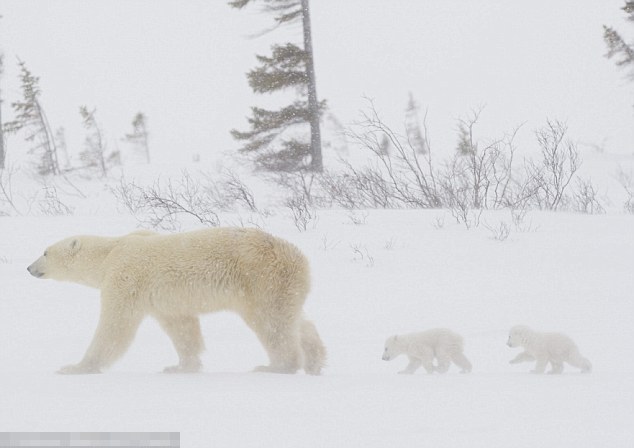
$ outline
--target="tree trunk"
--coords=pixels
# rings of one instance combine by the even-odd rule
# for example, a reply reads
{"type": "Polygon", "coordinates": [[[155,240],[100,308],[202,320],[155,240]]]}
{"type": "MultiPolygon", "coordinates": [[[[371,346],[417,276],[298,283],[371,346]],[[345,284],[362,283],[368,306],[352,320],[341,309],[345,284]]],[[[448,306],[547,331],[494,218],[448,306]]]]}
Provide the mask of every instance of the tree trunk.
{"type": "Polygon", "coordinates": [[[308,80],[308,104],[310,115],[311,145],[311,170],[319,172],[323,172],[323,167],[321,146],[320,123],[319,105],[317,100],[316,85],[312,44],[310,19],[309,8],[309,0],[301,0],[303,15],[303,30],[304,50],[307,54],[306,65],[306,69],[308,80]]]}
{"type": "MultiPolygon", "coordinates": [[[[5,154],[6,156],[5,149],[4,140],[3,125],[1,111],[2,107],[2,103],[1,96],[0,97],[0,170],[5,168],[5,154]]],[[[1,69],[1,64],[2,62],[0,60],[0,71],[1,69]]],[[[0,90],[0,95],[1,93],[1,88],[0,90]]]]}

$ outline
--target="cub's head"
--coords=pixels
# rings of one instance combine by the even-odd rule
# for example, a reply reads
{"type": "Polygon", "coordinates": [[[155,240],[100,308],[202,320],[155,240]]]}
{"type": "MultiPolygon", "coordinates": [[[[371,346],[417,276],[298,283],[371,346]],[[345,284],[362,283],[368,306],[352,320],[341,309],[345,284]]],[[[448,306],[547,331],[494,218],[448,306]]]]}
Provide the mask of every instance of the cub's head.
{"type": "Polygon", "coordinates": [[[509,333],[509,337],[507,343],[508,347],[515,347],[522,346],[526,344],[532,331],[529,327],[522,325],[519,325],[512,327],[509,333]]]}
{"type": "Polygon", "coordinates": [[[389,361],[395,358],[402,353],[400,344],[397,334],[387,339],[385,343],[385,346],[382,358],[385,361],[389,361]]]}
{"type": "Polygon", "coordinates": [[[39,278],[52,279],[64,281],[76,281],[75,275],[78,271],[78,256],[82,246],[82,242],[80,237],[72,237],[58,242],[47,248],[41,256],[27,268],[28,272],[35,277],[39,278]]]}

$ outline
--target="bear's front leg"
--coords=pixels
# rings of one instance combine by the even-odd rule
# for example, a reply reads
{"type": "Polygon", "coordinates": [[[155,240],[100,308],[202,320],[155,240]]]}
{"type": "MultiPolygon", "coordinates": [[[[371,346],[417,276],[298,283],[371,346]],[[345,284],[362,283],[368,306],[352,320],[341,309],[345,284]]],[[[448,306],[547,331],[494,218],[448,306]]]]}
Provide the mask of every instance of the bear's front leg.
{"type": "Polygon", "coordinates": [[[120,300],[115,300],[114,296],[102,294],[102,304],[99,322],[92,341],[80,363],[61,368],[57,373],[64,374],[77,374],[100,373],[102,369],[109,366],[123,355],[131,343],[142,319],[142,315],[125,296],[120,300]]]}
{"type": "Polygon", "coordinates": [[[511,364],[514,364],[523,362],[534,361],[535,359],[532,355],[525,351],[520,353],[515,357],[515,358],[508,362],[511,364]]]}
{"type": "Polygon", "coordinates": [[[80,363],[78,364],[64,366],[57,371],[58,374],[97,374],[102,373],[97,367],[80,363]]]}
{"type": "Polygon", "coordinates": [[[413,357],[409,357],[409,363],[407,367],[403,370],[398,372],[400,374],[413,374],[422,364],[422,360],[413,357]]]}
{"type": "Polygon", "coordinates": [[[537,357],[537,361],[535,367],[531,372],[531,373],[538,374],[543,374],[545,371],[548,361],[549,360],[545,357],[537,357]]]}

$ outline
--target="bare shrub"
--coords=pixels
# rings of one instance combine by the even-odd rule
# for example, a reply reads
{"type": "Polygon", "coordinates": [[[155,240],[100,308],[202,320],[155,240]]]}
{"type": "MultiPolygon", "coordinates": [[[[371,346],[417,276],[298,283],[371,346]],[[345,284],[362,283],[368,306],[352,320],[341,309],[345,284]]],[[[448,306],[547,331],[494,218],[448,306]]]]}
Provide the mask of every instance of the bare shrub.
{"type": "Polygon", "coordinates": [[[616,175],[616,179],[625,191],[626,195],[626,199],[624,203],[624,209],[627,213],[634,214],[634,182],[633,177],[631,172],[627,173],[620,167],[619,168],[616,175]]]}
{"type": "Polygon", "coordinates": [[[364,263],[368,267],[373,267],[375,262],[374,258],[369,252],[365,245],[357,244],[351,244],[350,247],[353,252],[353,261],[359,261],[364,263]]]}
{"type": "MultiPolygon", "coordinates": [[[[14,167],[8,167],[6,168],[0,169],[0,205],[4,205],[9,207],[14,212],[18,215],[21,215],[21,211],[17,208],[13,193],[13,187],[12,180],[17,171],[14,167]]],[[[8,215],[9,213],[1,209],[0,212],[2,214],[8,215]]]]}
{"type": "Polygon", "coordinates": [[[322,238],[322,246],[321,246],[324,251],[327,251],[336,248],[340,243],[340,241],[333,241],[329,240],[327,235],[323,235],[322,238]]]}
{"type": "Polygon", "coordinates": [[[44,197],[38,200],[38,203],[41,213],[48,216],[60,216],[73,215],[74,209],[60,200],[56,186],[46,185],[43,187],[44,197]]]}
{"type": "Polygon", "coordinates": [[[500,221],[497,226],[491,226],[485,223],[484,226],[490,231],[492,239],[499,241],[505,241],[509,237],[510,233],[510,227],[508,223],[504,221],[500,221]]]}
{"type": "Polygon", "coordinates": [[[257,208],[253,193],[245,183],[232,171],[226,171],[221,179],[216,181],[209,175],[204,175],[202,181],[193,177],[189,172],[183,171],[179,180],[168,179],[164,181],[158,180],[153,185],[144,187],[121,178],[118,184],[110,190],[117,200],[142,224],[167,230],[176,230],[180,228],[180,218],[191,219],[205,226],[215,227],[220,224],[219,212],[225,210],[234,210],[236,205],[241,205],[251,212],[260,213],[257,208]]]}
{"type": "Polygon", "coordinates": [[[564,140],[567,132],[567,126],[561,122],[548,120],[546,126],[535,132],[541,151],[541,158],[540,162],[528,161],[527,171],[532,187],[528,189],[536,193],[530,197],[536,206],[541,209],[554,210],[559,209],[565,199],[565,192],[581,164],[580,156],[575,144],[569,141],[564,140]]]}
{"type": "Polygon", "coordinates": [[[225,209],[230,207],[237,203],[242,205],[252,212],[258,212],[258,211],[252,190],[242,181],[236,173],[230,170],[225,170],[222,180],[216,184],[207,176],[208,183],[207,186],[210,194],[216,196],[216,201],[218,205],[222,204],[225,209]]]}
{"type": "Polygon", "coordinates": [[[314,193],[316,182],[318,175],[313,171],[301,170],[294,172],[282,172],[273,177],[273,181],[284,190],[292,197],[296,197],[303,196],[305,201],[312,206],[321,202],[321,198],[318,198],[314,193]]]}
{"type": "Polygon", "coordinates": [[[598,198],[598,195],[590,179],[585,179],[577,178],[575,188],[573,191],[571,201],[571,206],[574,211],[587,214],[600,214],[605,213],[605,210],[598,198]]]}
{"type": "Polygon", "coordinates": [[[310,203],[305,195],[301,194],[290,197],[285,200],[285,205],[291,212],[294,224],[299,231],[306,231],[311,223],[315,226],[317,219],[316,211],[310,203]]]}
{"type": "Polygon", "coordinates": [[[183,172],[182,178],[175,183],[170,179],[163,183],[158,181],[150,187],[144,189],[143,198],[146,205],[145,209],[148,213],[145,223],[150,225],[154,228],[160,228],[172,230],[178,228],[177,219],[179,215],[189,216],[201,224],[212,227],[218,226],[220,222],[216,209],[216,203],[200,182],[194,179],[187,172],[183,172]]]}
{"type": "Polygon", "coordinates": [[[444,228],[445,226],[445,216],[438,216],[434,218],[434,223],[433,221],[432,225],[435,229],[440,230],[444,228]]]}
{"type": "Polygon", "coordinates": [[[354,225],[365,225],[367,222],[367,218],[369,217],[369,213],[366,211],[359,212],[351,211],[347,214],[349,221],[354,225]]]}
{"type": "Polygon", "coordinates": [[[528,209],[510,209],[511,221],[513,225],[514,230],[518,232],[529,232],[535,230],[532,223],[532,219],[527,221],[528,209]]]}
{"type": "Polygon", "coordinates": [[[134,181],[127,182],[122,176],[115,187],[109,187],[110,192],[114,195],[118,202],[122,204],[130,214],[135,215],[139,214],[147,205],[143,188],[135,184],[134,181]]]}
{"type": "MultiPolygon", "coordinates": [[[[363,114],[363,119],[347,132],[347,136],[374,155],[376,165],[360,170],[354,170],[348,163],[347,174],[354,184],[363,185],[371,200],[383,203],[384,208],[399,206],[419,208],[436,208],[442,206],[442,200],[436,181],[432,161],[432,154],[427,135],[422,136],[426,144],[426,151],[423,155],[408,137],[400,135],[383,122],[370,100],[369,111],[363,114]],[[391,151],[385,151],[388,144],[391,151]]],[[[427,133],[426,124],[423,120],[423,130],[427,133]]]]}

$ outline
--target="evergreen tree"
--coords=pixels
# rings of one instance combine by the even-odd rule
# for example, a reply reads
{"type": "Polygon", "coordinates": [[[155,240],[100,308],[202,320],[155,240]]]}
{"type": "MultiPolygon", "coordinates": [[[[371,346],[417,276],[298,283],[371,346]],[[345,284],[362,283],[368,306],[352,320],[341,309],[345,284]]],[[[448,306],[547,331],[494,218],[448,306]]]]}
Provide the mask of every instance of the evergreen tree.
{"type": "Polygon", "coordinates": [[[9,133],[16,133],[22,130],[26,132],[26,140],[35,144],[28,152],[37,155],[39,159],[36,165],[38,173],[44,175],[52,174],[56,175],[60,174],[56,145],[47,118],[39,100],[41,92],[39,85],[39,78],[32,75],[23,61],[19,60],[21,85],[23,97],[22,101],[12,102],[12,107],[16,116],[14,121],[6,123],[5,130],[9,133]]]}
{"type": "MultiPolygon", "coordinates": [[[[251,130],[245,131],[232,130],[231,134],[236,140],[245,141],[242,152],[253,154],[257,165],[265,169],[275,171],[292,171],[304,169],[319,171],[323,169],[321,148],[320,121],[321,112],[325,109],[325,101],[319,102],[317,98],[308,0],[260,0],[264,5],[264,11],[273,14],[276,26],[294,23],[301,21],[303,29],[303,48],[293,43],[272,46],[271,56],[256,56],[260,65],[247,74],[249,84],[253,91],[258,94],[271,93],[291,88],[295,89],[301,98],[279,110],[271,110],[255,107],[251,108],[252,115],[248,120],[251,130]],[[310,143],[289,133],[298,126],[308,124],[310,130],[310,143]]],[[[229,2],[230,7],[240,9],[257,0],[234,0],[229,2]]]]}
{"type": "Polygon", "coordinates": [[[107,155],[107,144],[102,130],[95,117],[96,109],[89,110],[84,105],[80,109],[80,114],[82,118],[84,127],[88,132],[84,144],[84,150],[80,154],[80,158],[86,168],[96,168],[102,177],[106,176],[110,166],[120,164],[119,151],[114,151],[107,155]]]}
{"type": "MultiPolygon", "coordinates": [[[[0,86],[0,170],[4,169],[5,167],[6,152],[5,145],[3,128],[2,115],[2,101],[1,96],[2,90],[0,86]]],[[[4,56],[0,53],[0,81],[3,74],[4,68],[4,56]]]]}
{"type": "Polygon", "coordinates": [[[408,102],[405,113],[405,121],[406,135],[410,146],[419,154],[423,154],[427,153],[427,143],[420,126],[419,107],[418,103],[415,100],[412,93],[410,91],[408,102]]]}
{"type": "MultiPolygon", "coordinates": [[[[634,44],[632,43],[628,44],[621,35],[621,34],[611,27],[604,26],[604,40],[608,48],[608,52],[606,55],[608,58],[619,57],[621,58],[616,61],[616,65],[620,67],[630,67],[632,70],[629,77],[634,81],[634,44]]],[[[627,19],[632,22],[634,22],[634,0],[626,0],[625,5],[621,9],[628,15],[627,19]]]]}
{"type": "Polygon", "coordinates": [[[124,141],[132,144],[136,151],[142,154],[149,165],[150,162],[150,157],[148,139],[149,134],[147,128],[147,121],[146,117],[143,113],[139,112],[135,116],[132,122],[132,132],[125,135],[124,141]]]}

